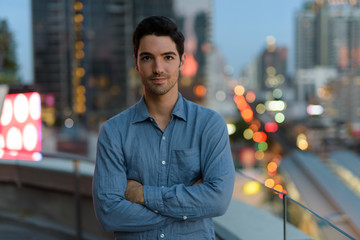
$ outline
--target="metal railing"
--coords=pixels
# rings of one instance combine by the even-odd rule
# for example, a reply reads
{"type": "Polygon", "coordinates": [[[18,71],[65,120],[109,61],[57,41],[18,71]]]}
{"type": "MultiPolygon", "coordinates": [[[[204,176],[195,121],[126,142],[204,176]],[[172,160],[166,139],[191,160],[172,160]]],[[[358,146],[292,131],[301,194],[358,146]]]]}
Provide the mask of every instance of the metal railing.
{"type": "Polygon", "coordinates": [[[266,207],[257,205],[256,207],[264,208],[265,210],[282,218],[283,224],[283,240],[292,239],[289,235],[287,228],[288,222],[298,228],[300,227],[299,222],[293,221],[289,221],[289,217],[292,213],[289,212],[289,204],[291,204],[292,211],[297,208],[297,219],[299,219],[299,211],[302,214],[306,214],[312,217],[307,220],[312,222],[312,227],[314,228],[312,231],[301,229],[304,233],[317,240],[340,239],[357,240],[328,220],[324,218],[315,212],[299,202],[290,197],[288,194],[266,186],[261,182],[254,178],[246,174],[241,171],[237,171],[240,176],[244,178],[243,181],[252,181],[256,182],[261,186],[262,190],[266,190],[269,196],[270,200],[267,198],[266,207]],[[277,207],[272,208],[276,210],[271,211],[271,207],[268,205],[281,205],[281,208],[277,207]]]}

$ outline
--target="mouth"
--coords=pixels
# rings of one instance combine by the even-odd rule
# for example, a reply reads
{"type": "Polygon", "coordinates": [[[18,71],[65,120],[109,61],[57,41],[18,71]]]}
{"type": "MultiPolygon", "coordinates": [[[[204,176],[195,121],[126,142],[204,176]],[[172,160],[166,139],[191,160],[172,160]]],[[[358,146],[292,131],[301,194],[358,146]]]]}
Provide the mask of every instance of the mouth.
{"type": "Polygon", "coordinates": [[[151,81],[154,83],[158,84],[162,83],[166,81],[166,78],[164,77],[153,77],[155,78],[151,78],[151,81]]]}

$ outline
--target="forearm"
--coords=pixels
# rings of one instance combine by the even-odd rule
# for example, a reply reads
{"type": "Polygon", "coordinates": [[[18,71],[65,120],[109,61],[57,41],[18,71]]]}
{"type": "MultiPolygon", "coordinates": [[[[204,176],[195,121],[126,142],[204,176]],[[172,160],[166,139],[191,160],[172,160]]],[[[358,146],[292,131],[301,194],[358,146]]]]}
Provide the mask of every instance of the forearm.
{"type": "Polygon", "coordinates": [[[163,216],[141,205],[133,203],[125,199],[122,195],[115,191],[114,192],[108,191],[100,192],[96,189],[103,189],[94,187],[94,203],[96,215],[98,219],[105,231],[117,231],[136,232],[141,231],[152,230],[162,226],[165,224],[175,221],[175,220],[168,217],[163,216]]]}
{"type": "Polygon", "coordinates": [[[224,177],[224,178],[207,182],[194,186],[186,186],[181,184],[170,187],[163,187],[144,186],[144,191],[145,205],[150,209],[157,212],[162,215],[179,219],[193,219],[213,217],[223,215],[225,212],[231,199],[233,188],[233,175],[231,172],[229,175],[224,177]]]}

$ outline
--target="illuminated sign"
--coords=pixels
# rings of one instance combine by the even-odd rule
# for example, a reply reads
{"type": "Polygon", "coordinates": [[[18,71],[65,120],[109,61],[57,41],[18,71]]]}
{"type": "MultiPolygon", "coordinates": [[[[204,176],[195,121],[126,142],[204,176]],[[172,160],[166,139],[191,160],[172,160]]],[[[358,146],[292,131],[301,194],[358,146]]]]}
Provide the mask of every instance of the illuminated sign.
{"type": "Polygon", "coordinates": [[[4,100],[0,122],[0,158],[5,159],[25,160],[38,161],[42,159],[41,150],[41,102],[40,95],[35,92],[28,92],[30,93],[7,94],[4,100]]]}

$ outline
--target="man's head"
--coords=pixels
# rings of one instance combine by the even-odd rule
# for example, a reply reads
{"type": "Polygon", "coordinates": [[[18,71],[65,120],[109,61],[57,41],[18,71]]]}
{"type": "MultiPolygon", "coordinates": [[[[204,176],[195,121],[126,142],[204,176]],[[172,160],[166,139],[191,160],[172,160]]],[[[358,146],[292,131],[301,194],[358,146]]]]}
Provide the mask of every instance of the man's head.
{"type": "Polygon", "coordinates": [[[180,57],[181,58],[184,52],[184,42],[185,40],[183,35],[178,29],[176,24],[168,18],[163,16],[153,16],[143,19],[138,25],[134,32],[133,37],[133,43],[134,57],[137,58],[140,41],[143,37],[147,35],[164,36],[168,36],[173,40],[176,45],[177,50],[180,57]]]}

